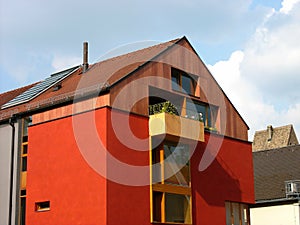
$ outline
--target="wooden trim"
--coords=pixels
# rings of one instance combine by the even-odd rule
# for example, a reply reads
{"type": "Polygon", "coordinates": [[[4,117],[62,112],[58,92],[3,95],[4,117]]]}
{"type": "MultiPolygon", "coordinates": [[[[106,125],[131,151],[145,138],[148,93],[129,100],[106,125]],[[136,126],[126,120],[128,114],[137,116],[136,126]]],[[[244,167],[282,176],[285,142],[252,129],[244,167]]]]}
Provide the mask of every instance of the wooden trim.
{"type": "Polygon", "coordinates": [[[181,116],[185,116],[186,114],[186,96],[185,98],[184,96],[183,101],[182,107],[181,116]]]}
{"type": "Polygon", "coordinates": [[[20,189],[22,190],[26,190],[27,176],[27,171],[23,171],[22,173],[21,171],[21,182],[20,189]]]}
{"type": "Polygon", "coordinates": [[[110,95],[108,94],[104,94],[106,95],[103,95],[88,99],[71,104],[55,108],[50,110],[35,114],[32,117],[32,123],[33,125],[62,118],[86,112],[97,109],[104,106],[109,106],[110,104],[110,95]]]}
{"type": "Polygon", "coordinates": [[[161,219],[162,223],[165,223],[166,221],[166,212],[165,208],[166,210],[165,203],[165,193],[162,193],[161,209],[161,219]]]}
{"type": "Polygon", "coordinates": [[[153,154],[152,151],[153,153],[152,144],[152,138],[150,138],[149,143],[149,159],[150,175],[150,220],[152,223],[154,219],[153,212],[153,197],[152,184],[153,186],[152,181],[153,183],[152,179],[153,175],[152,164],[153,159],[152,154],[153,154]]]}
{"type": "Polygon", "coordinates": [[[160,174],[161,178],[161,182],[163,185],[165,181],[165,177],[164,173],[165,171],[164,160],[164,153],[163,144],[161,149],[159,149],[159,157],[161,168],[160,174]]]}
{"type": "Polygon", "coordinates": [[[188,195],[191,196],[191,189],[190,187],[186,187],[174,185],[162,184],[153,184],[152,186],[152,190],[155,191],[160,192],[164,192],[176,194],[188,195]]]}

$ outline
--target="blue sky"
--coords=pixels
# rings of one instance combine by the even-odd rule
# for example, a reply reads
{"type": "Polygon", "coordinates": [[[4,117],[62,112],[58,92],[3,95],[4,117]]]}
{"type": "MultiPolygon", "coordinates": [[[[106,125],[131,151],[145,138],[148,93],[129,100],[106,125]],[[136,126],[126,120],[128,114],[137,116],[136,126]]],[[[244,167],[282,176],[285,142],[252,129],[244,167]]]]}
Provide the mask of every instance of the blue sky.
{"type": "Polygon", "coordinates": [[[152,1],[131,0],[127,1],[110,1],[88,0],[83,2],[66,0],[56,0],[46,1],[30,0],[26,1],[12,0],[8,1],[0,0],[0,92],[4,92],[45,78],[50,74],[58,70],[81,63],[82,41],[89,41],[90,62],[97,62],[105,53],[121,45],[151,40],[161,42],[186,35],[198,53],[246,121],[250,127],[250,141],[255,130],[263,129],[270,124],[277,126],[293,123],[300,139],[300,78],[299,74],[300,68],[300,5],[299,0],[194,0],[180,1],[176,0],[152,1]]]}

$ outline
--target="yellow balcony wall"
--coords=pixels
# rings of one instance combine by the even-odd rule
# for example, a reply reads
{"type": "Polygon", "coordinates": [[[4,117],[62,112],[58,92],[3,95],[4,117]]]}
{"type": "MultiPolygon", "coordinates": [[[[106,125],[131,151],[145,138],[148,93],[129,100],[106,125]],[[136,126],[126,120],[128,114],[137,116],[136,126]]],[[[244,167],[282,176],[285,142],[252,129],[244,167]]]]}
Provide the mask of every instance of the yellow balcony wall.
{"type": "Polygon", "coordinates": [[[149,123],[149,128],[150,136],[163,135],[171,135],[176,137],[180,137],[199,141],[204,142],[204,126],[203,122],[175,115],[174,115],[167,113],[158,113],[160,114],[155,114],[150,116],[149,123]]]}

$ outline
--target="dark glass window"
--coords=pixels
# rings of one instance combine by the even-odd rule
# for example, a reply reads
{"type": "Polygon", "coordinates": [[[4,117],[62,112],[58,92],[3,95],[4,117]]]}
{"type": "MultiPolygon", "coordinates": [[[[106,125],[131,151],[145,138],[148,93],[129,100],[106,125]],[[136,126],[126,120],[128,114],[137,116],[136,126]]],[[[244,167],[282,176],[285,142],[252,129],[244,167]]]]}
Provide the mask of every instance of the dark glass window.
{"type": "Polygon", "coordinates": [[[28,152],[28,145],[26,144],[23,145],[23,150],[22,154],[27,154],[28,152]]]}
{"type": "Polygon", "coordinates": [[[172,89],[178,91],[182,90],[181,89],[180,73],[179,70],[173,69],[172,70],[172,89]]]}
{"type": "Polygon", "coordinates": [[[198,118],[202,117],[203,122],[206,127],[215,127],[215,124],[218,112],[218,107],[212,106],[207,105],[209,104],[204,103],[200,103],[192,101],[187,101],[186,106],[186,113],[187,117],[192,118],[198,119],[198,118]]]}
{"type": "Polygon", "coordinates": [[[25,225],[25,221],[26,207],[26,198],[22,197],[21,200],[21,207],[20,211],[21,211],[20,219],[20,223],[21,225],[25,225]]]}
{"type": "Polygon", "coordinates": [[[22,169],[23,173],[25,171],[27,171],[27,157],[25,156],[26,157],[22,157],[22,169]]]}
{"type": "Polygon", "coordinates": [[[182,79],[181,82],[182,89],[186,92],[191,95],[195,95],[195,83],[193,79],[189,76],[186,74],[182,74],[181,79],[182,79]]]}
{"type": "Polygon", "coordinates": [[[163,193],[161,192],[155,192],[154,190],[153,195],[153,221],[160,222],[162,221],[162,209],[161,207],[163,199],[163,193]]]}
{"type": "Polygon", "coordinates": [[[50,210],[50,201],[46,201],[42,202],[39,202],[35,203],[35,210],[38,211],[43,211],[50,210]]]}
{"type": "Polygon", "coordinates": [[[196,83],[195,79],[190,75],[184,72],[174,68],[173,67],[171,73],[172,81],[172,88],[173,90],[185,92],[190,95],[195,95],[195,91],[196,83]]]}
{"type": "Polygon", "coordinates": [[[175,184],[178,185],[185,186],[189,186],[190,181],[190,177],[189,158],[190,158],[188,145],[182,145],[176,146],[176,144],[166,143],[168,144],[164,144],[164,171],[165,183],[175,184]]]}
{"type": "Polygon", "coordinates": [[[189,196],[176,194],[166,193],[165,198],[166,218],[166,222],[183,223],[190,221],[189,217],[190,215],[190,211],[189,213],[190,207],[189,208],[190,204],[189,205],[190,198],[189,196]]]}

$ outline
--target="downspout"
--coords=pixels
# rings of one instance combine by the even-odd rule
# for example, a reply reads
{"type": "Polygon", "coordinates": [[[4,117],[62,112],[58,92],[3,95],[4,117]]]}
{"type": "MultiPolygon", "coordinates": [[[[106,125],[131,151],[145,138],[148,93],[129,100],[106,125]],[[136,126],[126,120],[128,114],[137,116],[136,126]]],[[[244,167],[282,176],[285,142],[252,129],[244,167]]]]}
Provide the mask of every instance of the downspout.
{"type": "Polygon", "coordinates": [[[9,123],[12,128],[12,136],[11,149],[11,153],[10,170],[10,188],[9,205],[9,219],[8,224],[11,225],[12,225],[12,212],[13,194],[13,184],[14,162],[14,158],[15,140],[15,127],[14,123],[16,122],[16,118],[14,115],[9,119],[9,123]]]}

